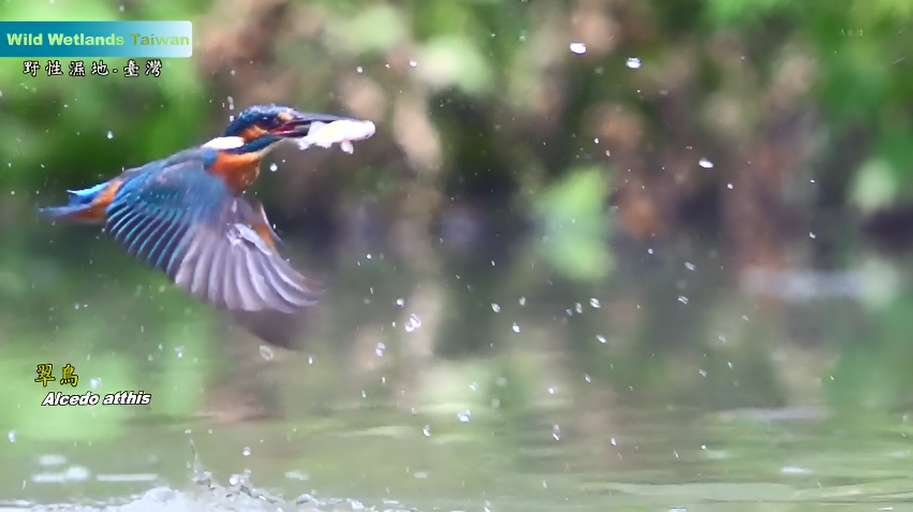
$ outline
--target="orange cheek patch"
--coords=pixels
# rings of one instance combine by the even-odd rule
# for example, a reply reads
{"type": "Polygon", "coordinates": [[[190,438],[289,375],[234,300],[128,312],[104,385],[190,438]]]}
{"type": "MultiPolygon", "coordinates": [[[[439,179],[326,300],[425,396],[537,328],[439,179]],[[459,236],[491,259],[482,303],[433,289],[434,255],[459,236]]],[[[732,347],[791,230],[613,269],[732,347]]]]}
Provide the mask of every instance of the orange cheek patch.
{"type": "Polygon", "coordinates": [[[258,126],[254,125],[245,129],[241,132],[240,136],[245,142],[249,142],[254,140],[258,138],[267,132],[262,128],[258,126]]]}

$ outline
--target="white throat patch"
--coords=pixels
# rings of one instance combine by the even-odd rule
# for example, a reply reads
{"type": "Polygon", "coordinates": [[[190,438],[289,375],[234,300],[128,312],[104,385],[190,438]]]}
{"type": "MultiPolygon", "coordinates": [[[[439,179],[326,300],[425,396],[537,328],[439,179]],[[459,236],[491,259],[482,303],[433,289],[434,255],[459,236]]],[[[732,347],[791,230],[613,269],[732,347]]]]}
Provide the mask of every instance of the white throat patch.
{"type": "Polygon", "coordinates": [[[242,137],[234,136],[228,136],[226,137],[218,137],[209,141],[202,146],[204,148],[220,150],[235,149],[243,146],[245,142],[242,137]]]}

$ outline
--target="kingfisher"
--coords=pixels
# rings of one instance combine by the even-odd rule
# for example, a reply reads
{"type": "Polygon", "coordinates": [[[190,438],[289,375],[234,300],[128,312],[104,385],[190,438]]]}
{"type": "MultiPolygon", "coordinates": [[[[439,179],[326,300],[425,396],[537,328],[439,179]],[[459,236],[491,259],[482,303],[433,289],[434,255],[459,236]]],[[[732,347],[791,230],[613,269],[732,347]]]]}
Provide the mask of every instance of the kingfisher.
{"type": "Polygon", "coordinates": [[[333,115],[301,112],[289,107],[271,104],[251,106],[229,123],[223,135],[203,144],[122,172],[109,180],[82,190],[68,190],[70,199],[67,205],[39,208],[40,212],[55,221],[67,221],[99,225],[131,254],[152,268],[165,273],[172,282],[202,301],[230,313],[246,328],[268,343],[289,347],[291,339],[283,319],[317,303],[323,290],[317,282],[304,276],[292,267],[277,251],[279,238],[271,226],[261,203],[246,196],[245,192],[258,176],[262,158],[282,141],[307,137],[311,129],[348,118],[333,115]]]}

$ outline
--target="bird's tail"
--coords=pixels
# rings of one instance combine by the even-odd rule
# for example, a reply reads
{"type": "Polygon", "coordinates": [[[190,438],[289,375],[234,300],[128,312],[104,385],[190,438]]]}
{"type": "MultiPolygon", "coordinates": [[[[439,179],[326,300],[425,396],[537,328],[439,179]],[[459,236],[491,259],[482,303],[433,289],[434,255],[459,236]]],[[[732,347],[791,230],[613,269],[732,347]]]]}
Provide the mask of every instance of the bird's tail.
{"type": "Polygon", "coordinates": [[[81,190],[69,190],[70,199],[67,205],[41,208],[37,210],[52,220],[62,220],[93,223],[104,221],[104,210],[107,205],[100,201],[111,182],[105,182],[90,188],[81,190]]]}

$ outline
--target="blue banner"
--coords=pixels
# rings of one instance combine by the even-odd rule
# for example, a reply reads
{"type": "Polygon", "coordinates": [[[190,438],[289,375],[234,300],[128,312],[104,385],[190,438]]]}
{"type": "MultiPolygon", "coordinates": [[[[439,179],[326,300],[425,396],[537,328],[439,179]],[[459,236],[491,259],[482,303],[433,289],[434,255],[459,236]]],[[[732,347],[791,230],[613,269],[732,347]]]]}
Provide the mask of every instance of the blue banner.
{"type": "Polygon", "coordinates": [[[188,21],[70,21],[59,22],[46,21],[0,21],[0,57],[29,58],[48,57],[65,58],[69,57],[184,58],[192,56],[192,23],[188,21]]]}

